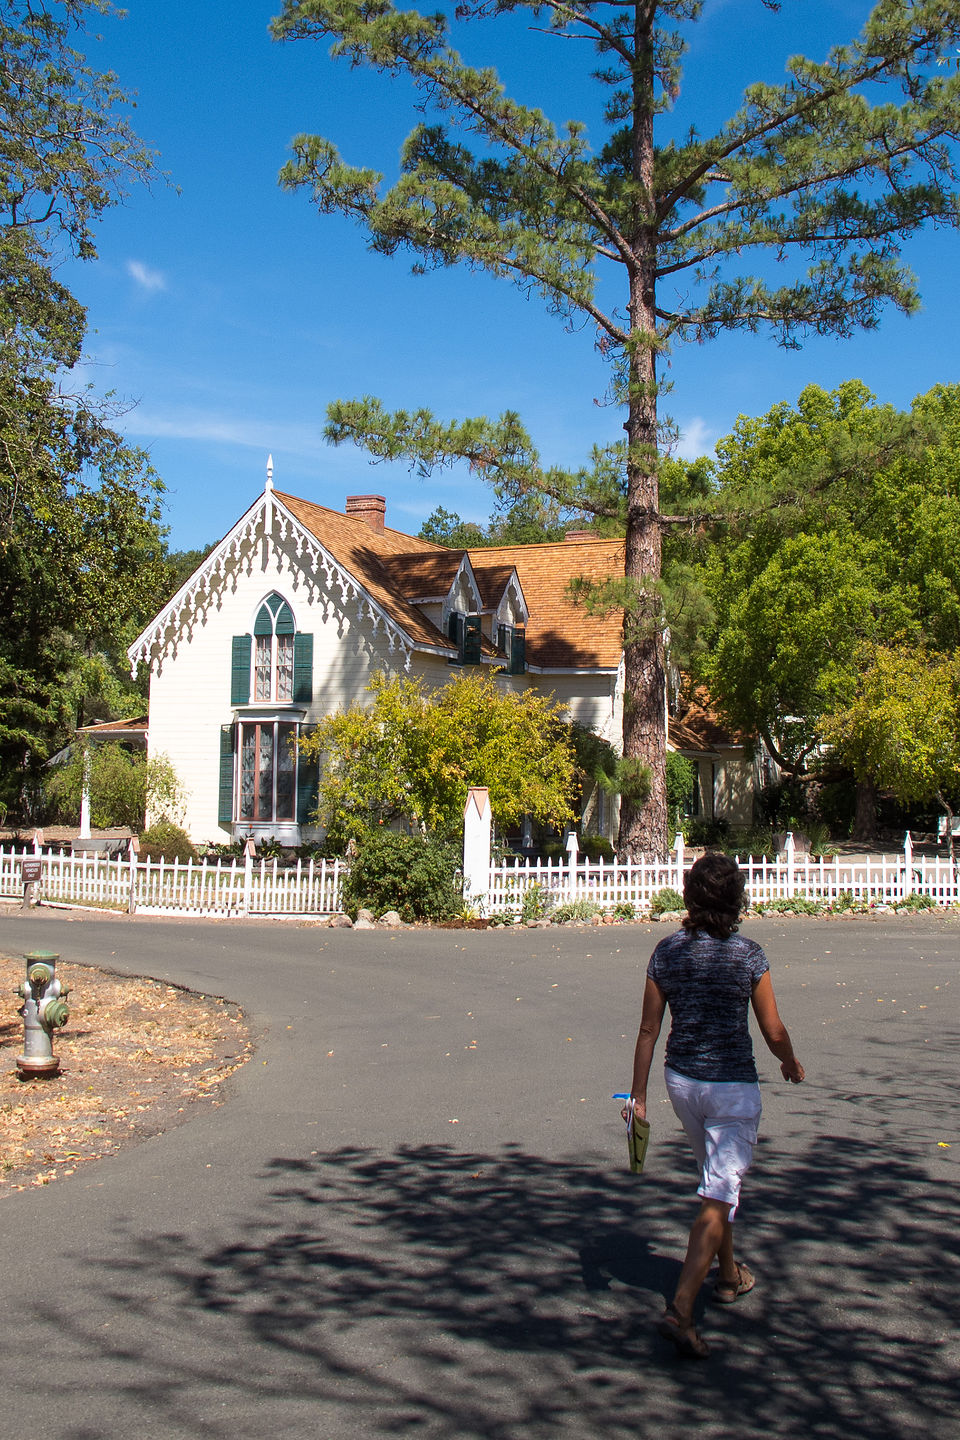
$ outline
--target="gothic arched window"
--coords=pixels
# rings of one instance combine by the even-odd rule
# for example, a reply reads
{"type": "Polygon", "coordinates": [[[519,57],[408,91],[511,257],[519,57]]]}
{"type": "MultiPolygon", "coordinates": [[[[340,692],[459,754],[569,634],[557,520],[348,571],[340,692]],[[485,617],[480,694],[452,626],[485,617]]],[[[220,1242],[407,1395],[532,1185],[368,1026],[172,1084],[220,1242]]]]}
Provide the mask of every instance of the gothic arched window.
{"type": "Polygon", "coordinates": [[[254,628],[254,671],[253,700],[258,701],[291,701],[294,694],[294,644],[295,626],[289,604],[274,592],[264,601],[258,613],[254,628]]]}

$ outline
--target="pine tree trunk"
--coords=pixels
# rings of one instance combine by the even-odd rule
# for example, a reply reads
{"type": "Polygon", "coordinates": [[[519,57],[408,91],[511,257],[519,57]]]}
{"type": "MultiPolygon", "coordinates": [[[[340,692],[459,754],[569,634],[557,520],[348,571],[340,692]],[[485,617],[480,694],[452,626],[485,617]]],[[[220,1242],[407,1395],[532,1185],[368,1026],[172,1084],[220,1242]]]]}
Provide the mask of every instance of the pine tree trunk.
{"type": "Polygon", "coordinates": [[[628,392],[627,524],[625,544],[625,575],[639,586],[635,613],[626,615],[623,750],[625,757],[641,760],[651,771],[651,788],[648,800],[642,806],[622,798],[618,847],[621,857],[637,858],[640,854],[665,855],[667,846],[665,665],[658,583],[661,573],[661,531],[659,517],[655,286],[656,282],[656,224],[654,210],[654,168],[653,7],[636,6],[635,54],[637,58],[632,125],[634,177],[639,183],[630,278],[630,352],[628,356],[628,392]]]}

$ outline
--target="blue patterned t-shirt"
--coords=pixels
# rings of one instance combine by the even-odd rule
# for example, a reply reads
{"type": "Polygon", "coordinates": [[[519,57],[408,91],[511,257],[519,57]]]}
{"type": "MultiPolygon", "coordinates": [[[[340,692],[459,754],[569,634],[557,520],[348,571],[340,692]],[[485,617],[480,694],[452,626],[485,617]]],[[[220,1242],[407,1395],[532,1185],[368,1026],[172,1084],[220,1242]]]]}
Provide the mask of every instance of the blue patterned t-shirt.
{"type": "Polygon", "coordinates": [[[649,962],[647,973],[665,995],[670,1009],[671,1027],[666,1049],[665,1064],[682,1075],[699,1080],[729,1082],[754,1081],[758,1079],[748,1021],[748,1013],[753,987],[770,967],[761,946],[737,933],[722,940],[700,930],[689,932],[681,930],[659,942],[649,962]]]}

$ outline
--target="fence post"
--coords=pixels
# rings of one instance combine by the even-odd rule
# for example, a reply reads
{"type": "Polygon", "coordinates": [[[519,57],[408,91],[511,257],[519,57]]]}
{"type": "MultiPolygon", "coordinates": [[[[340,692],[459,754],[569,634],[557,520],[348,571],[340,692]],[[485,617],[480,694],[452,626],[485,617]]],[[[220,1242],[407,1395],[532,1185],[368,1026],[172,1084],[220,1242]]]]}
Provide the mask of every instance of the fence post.
{"type": "Polygon", "coordinates": [[[908,830],[905,835],[904,846],[904,860],[905,872],[903,898],[909,897],[914,891],[913,850],[912,833],[908,830]]]}
{"type": "Polygon", "coordinates": [[[464,812],[463,866],[463,894],[465,904],[477,906],[482,915],[487,908],[490,883],[490,868],[492,817],[488,787],[473,787],[469,789],[464,812]]]}
{"type": "Polygon", "coordinates": [[[244,880],[242,913],[245,917],[250,915],[251,906],[253,871],[253,861],[255,854],[255,844],[252,838],[247,838],[244,849],[244,880]]]}
{"type": "Polygon", "coordinates": [[[784,854],[786,861],[786,888],[787,898],[792,898],[795,894],[795,843],[792,831],[788,831],[785,836],[784,847],[784,854]]]}
{"type": "Polygon", "coordinates": [[[569,893],[568,898],[571,903],[576,900],[577,882],[577,870],[579,850],[578,837],[575,829],[571,828],[568,834],[566,842],[566,850],[568,858],[568,879],[569,893]]]}
{"type": "Polygon", "coordinates": [[[136,887],[139,845],[139,840],[137,836],[130,836],[128,857],[129,867],[128,881],[129,885],[128,902],[128,913],[132,916],[136,911],[136,887]]]}
{"type": "Polygon", "coordinates": [[[684,878],[684,839],[682,834],[679,830],[676,834],[674,844],[675,862],[676,884],[674,888],[682,895],[684,878]]]}

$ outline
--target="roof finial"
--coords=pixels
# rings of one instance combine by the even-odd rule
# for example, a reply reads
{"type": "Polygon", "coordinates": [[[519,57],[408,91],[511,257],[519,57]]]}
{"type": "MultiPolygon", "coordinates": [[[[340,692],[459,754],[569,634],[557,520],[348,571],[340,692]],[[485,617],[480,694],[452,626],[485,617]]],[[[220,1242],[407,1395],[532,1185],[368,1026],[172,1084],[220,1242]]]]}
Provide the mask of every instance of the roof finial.
{"type": "Polygon", "coordinates": [[[266,483],[265,489],[272,492],[273,486],[273,458],[271,453],[267,460],[266,483]]]}

